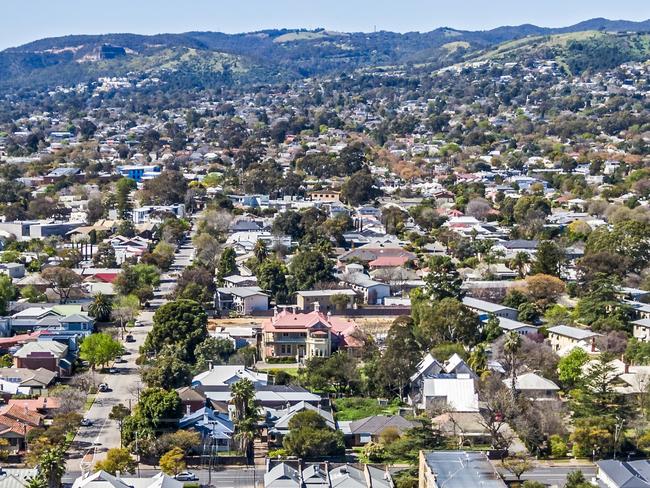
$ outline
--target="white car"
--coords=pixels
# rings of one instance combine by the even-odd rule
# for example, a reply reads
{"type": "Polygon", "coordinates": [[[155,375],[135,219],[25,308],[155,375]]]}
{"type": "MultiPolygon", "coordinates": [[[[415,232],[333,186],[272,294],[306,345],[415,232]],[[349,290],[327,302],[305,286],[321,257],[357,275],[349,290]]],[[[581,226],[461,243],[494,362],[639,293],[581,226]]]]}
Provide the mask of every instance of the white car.
{"type": "Polygon", "coordinates": [[[176,480],[181,481],[197,481],[198,477],[193,473],[189,471],[185,471],[178,473],[175,477],[176,480]]]}

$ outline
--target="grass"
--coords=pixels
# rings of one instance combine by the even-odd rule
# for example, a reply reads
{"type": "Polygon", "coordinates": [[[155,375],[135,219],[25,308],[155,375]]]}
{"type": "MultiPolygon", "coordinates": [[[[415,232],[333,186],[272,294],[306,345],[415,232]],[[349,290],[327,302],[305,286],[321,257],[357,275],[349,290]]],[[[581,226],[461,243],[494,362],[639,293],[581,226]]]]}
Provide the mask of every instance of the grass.
{"type": "Polygon", "coordinates": [[[336,419],[340,421],[350,421],[359,420],[370,416],[379,415],[395,415],[399,408],[400,404],[398,400],[393,401],[386,406],[381,406],[376,399],[355,397],[334,400],[334,406],[336,419]]]}
{"type": "Polygon", "coordinates": [[[84,406],[84,411],[86,411],[90,409],[95,400],[96,396],[96,394],[88,394],[84,406]]]}

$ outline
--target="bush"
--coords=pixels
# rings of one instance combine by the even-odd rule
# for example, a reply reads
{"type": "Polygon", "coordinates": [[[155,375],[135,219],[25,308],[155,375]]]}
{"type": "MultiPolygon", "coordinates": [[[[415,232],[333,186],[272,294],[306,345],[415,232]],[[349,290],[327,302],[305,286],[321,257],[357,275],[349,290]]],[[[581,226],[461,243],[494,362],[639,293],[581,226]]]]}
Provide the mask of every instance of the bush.
{"type": "Polygon", "coordinates": [[[568,449],[566,443],[562,437],[558,435],[552,435],[549,440],[550,440],[550,447],[551,453],[554,458],[561,458],[566,457],[568,449]]]}

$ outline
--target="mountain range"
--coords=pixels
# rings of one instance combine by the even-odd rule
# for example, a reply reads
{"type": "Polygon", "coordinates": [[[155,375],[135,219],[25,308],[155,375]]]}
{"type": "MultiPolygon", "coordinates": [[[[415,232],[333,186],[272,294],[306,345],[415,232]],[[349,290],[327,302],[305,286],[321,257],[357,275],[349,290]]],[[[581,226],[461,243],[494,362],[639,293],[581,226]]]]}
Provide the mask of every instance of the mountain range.
{"type": "Polygon", "coordinates": [[[100,76],[120,76],[130,73],[176,78],[222,83],[236,79],[242,82],[264,82],[283,81],[324,74],[344,72],[369,66],[399,66],[407,64],[425,64],[433,69],[464,61],[494,57],[510,57],[515,60],[533,54],[549,57],[562,57],[568,69],[576,70],[609,68],[612,63],[647,59],[650,55],[650,26],[650,20],[639,22],[596,18],[563,28],[548,28],[532,25],[506,26],[484,31],[464,31],[445,27],[426,32],[397,33],[384,31],[369,33],[347,33],[324,30],[298,30],[280,29],[238,34],[227,34],[215,32],[190,32],[179,34],[139,35],[135,34],[76,35],[43,39],[0,52],[0,88],[7,90],[34,89],[88,82],[100,76]],[[580,56],[580,63],[571,63],[572,56],[580,56]]]}

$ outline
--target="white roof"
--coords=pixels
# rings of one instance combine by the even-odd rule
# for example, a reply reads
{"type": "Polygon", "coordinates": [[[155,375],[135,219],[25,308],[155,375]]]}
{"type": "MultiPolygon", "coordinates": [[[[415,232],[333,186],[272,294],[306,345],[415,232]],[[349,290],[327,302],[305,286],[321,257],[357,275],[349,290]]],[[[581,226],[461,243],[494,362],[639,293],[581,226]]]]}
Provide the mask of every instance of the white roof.
{"type": "Polygon", "coordinates": [[[469,297],[464,297],[462,301],[465,306],[488,312],[496,312],[507,309],[515,311],[513,309],[506,306],[491,302],[483,300],[473,298],[469,297]]]}
{"type": "Polygon", "coordinates": [[[600,336],[600,334],[594,332],[588,329],[582,329],[570,326],[563,325],[559,325],[549,328],[548,331],[549,333],[553,333],[564,336],[579,340],[587,339],[593,337],[600,336]]]}
{"type": "Polygon", "coordinates": [[[268,374],[254,371],[249,369],[242,365],[215,365],[209,370],[195,376],[192,380],[192,384],[200,384],[204,386],[210,386],[229,385],[243,379],[248,379],[257,384],[266,385],[268,381],[268,374]]]}
{"type": "MultiPolygon", "coordinates": [[[[535,373],[531,372],[517,376],[515,380],[515,389],[520,391],[533,390],[550,390],[557,391],[561,389],[553,382],[535,373]]],[[[506,386],[511,387],[511,378],[505,378],[503,381],[506,386]]]]}
{"type": "Polygon", "coordinates": [[[424,380],[423,399],[438,397],[444,398],[447,404],[452,410],[462,412],[475,412],[479,411],[478,402],[478,395],[475,390],[475,386],[474,379],[469,375],[460,378],[461,374],[454,377],[445,377],[427,378],[424,380]]]}

